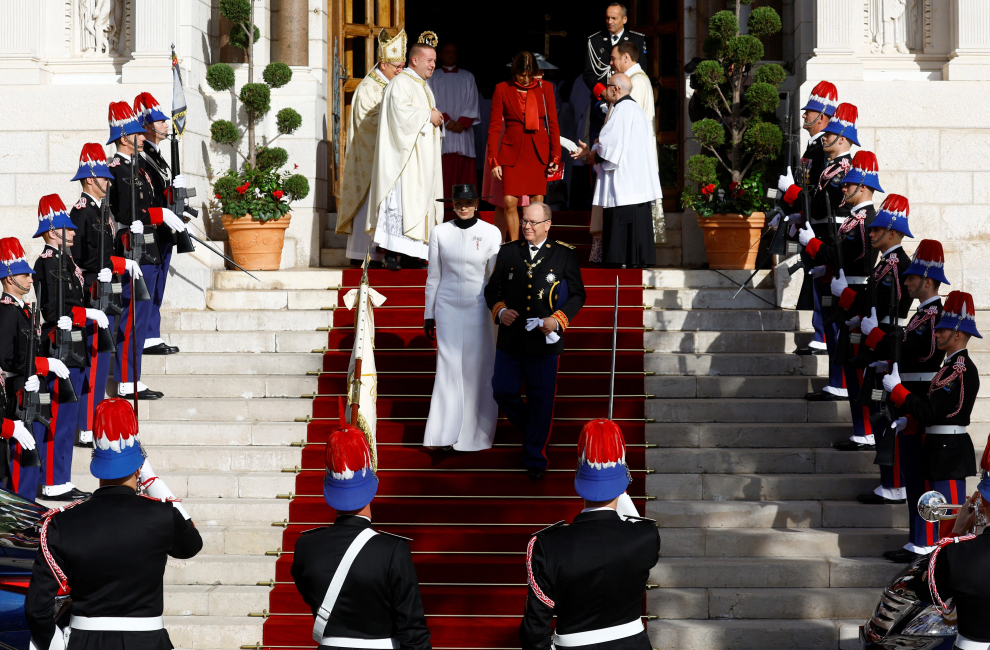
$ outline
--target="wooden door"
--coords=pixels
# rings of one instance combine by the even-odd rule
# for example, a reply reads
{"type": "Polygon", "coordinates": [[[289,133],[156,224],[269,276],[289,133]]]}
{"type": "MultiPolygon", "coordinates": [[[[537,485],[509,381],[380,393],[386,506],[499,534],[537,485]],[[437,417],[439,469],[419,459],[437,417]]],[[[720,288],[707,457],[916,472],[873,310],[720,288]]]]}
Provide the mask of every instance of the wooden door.
{"type": "Polygon", "coordinates": [[[664,196],[664,210],[668,212],[680,212],[680,193],[683,185],[684,101],[683,48],[683,0],[631,0],[629,11],[629,25],[631,29],[643,33],[646,41],[647,57],[639,62],[653,81],[656,106],[658,155],[664,196]]]}
{"type": "Polygon", "coordinates": [[[328,32],[330,39],[328,46],[328,102],[327,113],[328,139],[332,143],[327,153],[334,198],[339,197],[346,131],[350,102],[354,91],[360,81],[376,64],[377,36],[384,27],[391,37],[405,27],[405,0],[329,0],[328,23],[328,32]]]}

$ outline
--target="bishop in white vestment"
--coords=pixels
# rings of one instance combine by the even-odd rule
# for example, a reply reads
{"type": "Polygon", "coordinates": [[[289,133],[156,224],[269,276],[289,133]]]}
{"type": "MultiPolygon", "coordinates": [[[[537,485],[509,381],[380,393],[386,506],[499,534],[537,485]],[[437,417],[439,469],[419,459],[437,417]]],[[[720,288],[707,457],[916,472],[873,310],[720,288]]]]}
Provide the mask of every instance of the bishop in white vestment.
{"type": "MultiPolygon", "coordinates": [[[[443,211],[437,200],[443,197],[441,154],[443,136],[442,115],[437,111],[435,98],[426,81],[432,74],[435,63],[435,50],[415,44],[411,50],[409,66],[388,83],[384,94],[377,136],[369,200],[375,243],[387,251],[425,260],[428,256],[428,243],[431,229],[442,222],[443,211]]],[[[386,254],[386,268],[391,268],[386,254]]]]}

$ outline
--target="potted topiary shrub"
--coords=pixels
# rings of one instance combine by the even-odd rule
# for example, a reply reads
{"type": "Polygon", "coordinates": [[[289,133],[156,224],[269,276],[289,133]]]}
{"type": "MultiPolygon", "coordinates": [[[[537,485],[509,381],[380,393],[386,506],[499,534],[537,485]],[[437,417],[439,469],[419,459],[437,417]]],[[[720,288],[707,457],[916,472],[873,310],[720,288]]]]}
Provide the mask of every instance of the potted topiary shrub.
{"type": "Polygon", "coordinates": [[[712,115],[694,123],[691,130],[705,152],[688,159],[682,206],[697,211],[703,232],[710,268],[733,269],[754,268],[767,205],[764,196],[763,176],[767,162],[779,155],[783,139],[780,127],[764,119],[776,111],[779,103],[778,89],[787,76],[785,70],[777,64],[765,64],[752,69],[764,56],[762,39],[781,30],[781,19],[772,7],[753,8],[747,23],[748,34],[740,35],[738,17],[741,5],[749,5],[753,0],[735,0],[735,13],[726,9],[711,16],[708,35],[703,46],[707,59],[697,65],[695,77],[699,99],[712,115]]]}
{"type": "MultiPolygon", "coordinates": [[[[211,126],[211,139],[217,144],[231,147],[241,159],[241,165],[222,174],[213,184],[214,193],[222,208],[222,222],[228,235],[231,252],[235,262],[249,270],[277,270],[280,264],[285,232],[291,220],[290,203],[303,199],[309,194],[309,183],[304,175],[282,170],[289,160],[287,150],[271,145],[278,137],[295,132],[300,126],[302,119],[298,112],[287,106],[276,113],[277,136],[260,145],[256,142],[255,124],[269,112],[271,105],[271,89],[282,87],[291,80],[292,72],[288,65],[276,62],[268,63],[262,74],[264,83],[255,83],[253,46],[261,34],[253,22],[253,3],[249,0],[220,0],[220,13],[231,22],[230,43],[245,51],[248,70],[248,82],[241,87],[237,99],[245,109],[247,130],[247,155],[237,147],[242,135],[237,125],[229,120],[215,120],[211,126]]],[[[234,68],[223,62],[208,67],[206,78],[209,85],[214,91],[229,91],[235,86],[234,68]]]]}

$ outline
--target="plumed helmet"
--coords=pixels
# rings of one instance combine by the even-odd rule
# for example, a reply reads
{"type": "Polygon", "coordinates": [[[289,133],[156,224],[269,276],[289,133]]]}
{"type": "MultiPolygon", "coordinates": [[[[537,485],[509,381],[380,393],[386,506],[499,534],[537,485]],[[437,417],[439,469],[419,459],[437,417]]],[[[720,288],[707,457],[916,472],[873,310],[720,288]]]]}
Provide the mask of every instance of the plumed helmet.
{"type": "Polygon", "coordinates": [[[976,327],[974,301],[971,294],[960,291],[951,291],[946,298],[941,318],[935,326],[935,330],[944,329],[950,329],[967,333],[977,337],[982,338],[976,327]]]}
{"type": "Polygon", "coordinates": [[[149,92],[142,92],[135,97],[133,104],[133,110],[140,121],[145,127],[152,122],[169,120],[163,112],[157,100],[149,92]]]}
{"type": "Polygon", "coordinates": [[[118,398],[104,399],[95,409],[93,430],[95,447],[90,468],[93,475],[98,479],[111,480],[127,477],[137,471],[145,463],[139,440],[137,420],[131,403],[126,400],[118,398]]]}
{"type": "Polygon", "coordinates": [[[804,111],[811,111],[822,112],[831,117],[834,113],[838,104],[838,93],[835,85],[828,81],[823,80],[816,85],[809,96],[809,100],[801,110],[804,111]]]}
{"type": "Polygon", "coordinates": [[[850,183],[861,184],[874,190],[874,191],[883,192],[879,182],[878,173],[879,168],[877,159],[874,153],[860,149],[855,155],[852,160],[852,165],[850,169],[843,178],[843,183],[850,183]]]}
{"type": "Polygon", "coordinates": [[[913,237],[909,227],[908,217],[910,209],[908,199],[902,195],[894,194],[888,194],[881,206],[876,217],[869,227],[885,228],[899,232],[908,237],[913,237]]]}
{"type": "Polygon", "coordinates": [[[946,285],[950,284],[944,274],[944,257],[942,245],[939,241],[931,239],[924,239],[920,243],[913,257],[911,266],[905,271],[904,275],[917,275],[935,280],[946,285]]]}
{"type": "Polygon", "coordinates": [[[848,103],[843,103],[838,105],[828,124],[824,129],[824,132],[836,134],[845,137],[859,147],[857,128],[858,118],[858,110],[855,105],[848,103]]]}
{"type": "Polygon", "coordinates": [[[589,421],[582,429],[578,443],[578,461],[574,484],[578,494],[587,501],[611,501],[626,491],[631,479],[626,463],[626,450],[623,435],[617,424],[611,420],[602,418],[589,421]]]}
{"type": "Polygon", "coordinates": [[[109,171],[106,154],[103,146],[98,143],[86,143],[83,146],[80,156],[78,168],[77,172],[71,181],[78,181],[87,178],[101,178],[113,180],[113,176],[109,171]]]}
{"type": "Polygon", "coordinates": [[[47,232],[60,230],[64,226],[66,229],[75,230],[76,228],[67,214],[66,209],[61,199],[58,194],[51,194],[42,197],[39,202],[38,213],[39,226],[33,237],[38,237],[47,232]]]}
{"type": "Polygon", "coordinates": [[[26,261],[24,251],[18,239],[13,237],[0,239],[0,278],[16,275],[29,274],[34,274],[34,270],[26,261]]]}
{"type": "Polygon", "coordinates": [[[110,127],[110,135],[107,144],[111,144],[123,137],[126,136],[144,133],[145,129],[138,117],[127,102],[112,102],[109,107],[109,114],[108,118],[110,127]]]}
{"type": "Polygon", "coordinates": [[[352,511],[359,510],[371,502],[377,492],[378,480],[373,470],[372,456],[368,441],[363,432],[357,427],[342,422],[329,435],[326,448],[326,475],[324,485],[324,497],[329,506],[339,511],[352,511]]]}

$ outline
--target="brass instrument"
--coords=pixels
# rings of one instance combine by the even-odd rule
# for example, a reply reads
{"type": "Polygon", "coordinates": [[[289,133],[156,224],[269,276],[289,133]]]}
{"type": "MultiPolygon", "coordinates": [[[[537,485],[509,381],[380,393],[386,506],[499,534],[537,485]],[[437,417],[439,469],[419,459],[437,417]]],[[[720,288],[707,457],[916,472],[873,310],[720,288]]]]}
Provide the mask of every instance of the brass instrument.
{"type": "MultiPolygon", "coordinates": [[[[951,514],[946,511],[962,509],[966,504],[948,504],[945,496],[936,491],[930,491],[923,494],[919,499],[917,506],[919,514],[924,520],[934,523],[942,520],[955,519],[959,513],[951,514]]],[[[969,506],[977,509],[977,526],[987,526],[987,518],[981,507],[982,499],[979,495],[969,506]]]]}

